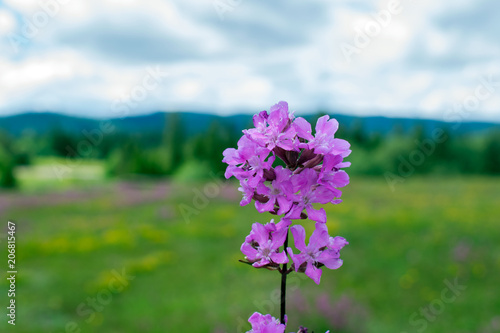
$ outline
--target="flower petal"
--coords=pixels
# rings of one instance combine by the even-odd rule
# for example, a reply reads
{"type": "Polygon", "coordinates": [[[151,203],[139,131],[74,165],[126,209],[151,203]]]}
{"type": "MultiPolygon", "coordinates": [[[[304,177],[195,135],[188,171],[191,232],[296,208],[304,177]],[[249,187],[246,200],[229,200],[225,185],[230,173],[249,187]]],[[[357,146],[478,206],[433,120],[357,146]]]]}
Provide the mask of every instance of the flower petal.
{"type": "Polygon", "coordinates": [[[314,138],[311,132],[312,132],[311,126],[310,123],[303,118],[301,117],[297,117],[294,121],[293,126],[294,126],[298,136],[307,140],[311,140],[314,138]]]}
{"type": "Polygon", "coordinates": [[[327,268],[332,269],[336,269],[342,266],[343,262],[342,259],[339,259],[339,255],[338,251],[328,249],[324,251],[317,257],[317,261],[324,264],[327,268]]]}
{"type": "Polygon", "coordinates": [[[258,253],[258,251],[252,247],[249,243],[245,242],[246,243],[243,243],[240,249],[243,254],[250,260],[253,261],[257,259],[256,257],[258,253]]]}
{"type": "Polygon", "coordinates": [[[305,237],[306,237],[305,233],[305,229],[300,225],[295,225],[290,228],[290,229],[292,233],[293,234],[295,247],[302,252],[306,252],[305,237]]]}
{"type": "Polygon", "coordinates": [[[344,246],[349,244],[349,242],[344,238],[340,236],[336,236],[335,238],[331,237],[329,241],[328,247],[335,250],[341,250],[344,246]]]}
{"type": "Polygon", "coordinates": [[[322,270],[314,266],[310,260],[307,264],[306,271],[305,269],[305,274],[312,279],[315,283],[319,285],[321,276],[322,274],[322,270]]]}
{"type": "Polygon", "coordinates": [[[256,262],[252,264],[252,266],[257,267],[262,267],[267,265],[271,262],[268,259],[264,258],[260,259],[262,260],[256,262]]]}
{"type": "Polygon", "coordinates": [[[262,203],[258,201],[255,201],[255,206],[258,212],[261,213],[271,211],[274,209],[274,200],[269,200],[265,203],[262,203]]]}
{"type": "Polygon", "coordinates": [[[326,223],[327,219],[325,210],[322,208],[318,210],[313,210],[315,209],[311,206],[313,205],[307,205],[306,208],[307,213],[310,219],[314,221],[322,223],[326,223]]]}
{"type": "Polygon", "coordinates": [[[254,240],[259,244],[266,244],[269,239],[269,232],[265,227],[265,226],[257,222],[254,222],[252,226],[252,231],[254,235],[254,240]]]}
{"type": "Polygon", "coordinates": [[[280,247],[283,246],[288,230],[287,228],[282,228],[272,233],[272,237],[271,248],[272,250],[276,250],[280,247]]]}
{"type": "Polygon", "coordinates": [[[276,263],[281,264],[288,263],[289,260],[285,252],[284,251],[282,252],[276,253],[272,253],[270,257],[273,262],[276,263]]]}
{"type": "Polygon", "coordinates": [[[310,238],[309,243],[308,249],[310,250],[312,249],[316,250],[323,247],[327,246],[329,242],[329,237],[326,225],[325,223],[316,223],[315,226],[316,228],[310,238]]]}

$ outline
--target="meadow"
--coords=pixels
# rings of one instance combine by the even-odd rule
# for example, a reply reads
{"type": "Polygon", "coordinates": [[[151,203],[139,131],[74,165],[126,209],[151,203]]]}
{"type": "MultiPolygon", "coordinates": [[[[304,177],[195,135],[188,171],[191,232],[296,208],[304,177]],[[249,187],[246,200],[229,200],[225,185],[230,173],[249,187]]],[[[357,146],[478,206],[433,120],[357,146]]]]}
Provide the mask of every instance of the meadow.
{"type": "MultiPolygon", "coordinates": [[[[20,175],[21,191],[0,191],[0,221],[6,227],[8,218],[17,223],[17,332],[244,332],[251,327],[245,321],[255,311],[279,315],[279,274],[272,271],[260,271],[239,262],[242,257],[239,248],[254,221],[267,222],[273,217],[269,214],[258,214],[252,205],[240,208],[236,183],[219,181],[193,183],[177,182],[171,180],[95,181],[102,173],[92,165],[87,171],[93,176],[79,183],[50,180],[56,187],[44,186],[44,181],[25,180],[35,174],[26,170],[20,175]]],[[[342,204],[326,206],[330,234],[343,236],[351,243],[342,250],[343,266],[336,271],[324,270],[320,287],[300,274],[290,274],[288,304],[289,332],[303,325],[317,332],[422,332],[500,332],[500,223],[500,179],[493,177],[459,177],[415,176],[407,179],[392,191],[383,177],[355,177],[345,190],[342,204]]],[[[2,278],[0,285],[1,305],[7,307],[7,280],[2,278]]],[[[6,228],[2,227],[1,256],[7,257],[5,236],[6,228]]],[[[301,221],[310,234],[313,229],[313,222],[301,221]]],[[[0,331],[6,330],[7,320],[0,321],[0,331]]]]}

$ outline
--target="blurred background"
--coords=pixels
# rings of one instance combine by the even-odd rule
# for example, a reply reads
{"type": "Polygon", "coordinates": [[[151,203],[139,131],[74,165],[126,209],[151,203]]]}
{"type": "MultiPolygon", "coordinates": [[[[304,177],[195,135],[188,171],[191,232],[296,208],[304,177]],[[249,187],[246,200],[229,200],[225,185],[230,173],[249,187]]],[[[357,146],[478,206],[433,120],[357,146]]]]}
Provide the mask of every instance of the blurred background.
{"type": "MultiPolygon", "coordinates": [[[[254,221],[268,222],[273,216],[257,213],[252,205],[241,208],[237,182],[223,180],[222,150],[235,146],[242,129],[252,126],[251,115],[285,99],[293,111],[313,122],[326,113],[341,123],[337,136],[352,142],[350,184],[343,190],[343,204],[326,207],[330,234],[344,236],[350,243],[343,251],[344,266],[336,271],[324,271],[320,287],[302,275],[290,275],[288,305],[289,333],[302,325],[319,332],[500,332],[500,242],[500,38],[500,4],[494,0],[428,1],[310,1],[306,2],[226,0],[196,1],[119,1],[7,0],[0,3],[0,247],[7,271],[7,220],[17,223],[17,332],[244,332],[250,329],[247,319],[255,311],[279,316],[279,277],[276,272],[256,270],[238,262],[240,246],[254,221]]],[[[0,305],[8,306],[7,279],[0,281],[0,305]]],[[[1,331],[14,330],[3,316],[1,331]]],[[[308,233],[314,225],[304,222],[308,233]]]]}

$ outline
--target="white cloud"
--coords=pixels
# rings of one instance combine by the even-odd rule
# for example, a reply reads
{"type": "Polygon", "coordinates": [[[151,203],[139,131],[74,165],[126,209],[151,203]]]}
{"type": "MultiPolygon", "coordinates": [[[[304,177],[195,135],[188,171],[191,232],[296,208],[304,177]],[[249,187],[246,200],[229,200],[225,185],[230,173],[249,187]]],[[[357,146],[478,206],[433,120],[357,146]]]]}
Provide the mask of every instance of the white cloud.
{"type": "Polygon", "coordinates": [[[4,36],[12,32],[16,29],[17,23],[15,18],[13,14],[10,12],[6,10],[0,9],[0,36],[4,36]]]}
{"type": "MultiPolygon", "coordinates": [[[[288,100],[293,109],[311,112],[319,108],[356,113],[441,118],[446,109],[469,94],[480,78],[494,73],[499,75],[500,38],[495,33],[500,27],[495,19],[500,13],[500,5],[494,5],[486,0],[401,1],[401,13],[391,15],[389,23],[370,37],[369,43],[352,56],[351,62],[347,62],[340,47],[344,43],[354,44],[358,34],[387,10],[389,1],[316,1],[291,3],[283,0],[230,2],[234,6],[221,20],[210,2],[187,0],[182,2],[125,0],[51,1],[60,5],[44,9],[43,2],[7,0],[0,10],[0,47],[6,51],[0,54],[0,114],[36,110],[50,110],[76,114],[111,115],[110,107],[116,99],[128,94],[142,81],[149,67],[158,65],[170,75],[130,112],[137,113],[161,110],[184,110],[226,113],[261,110],[280,100],[288,100]],[[7,40],[13,32],[22,36],[22,29],[37,13],[52,11],[49,22],[15,52],[7,40]]],[[[499,90],[470,118],[499,120],[499,90]]]]}
{"type": "Polygon", "coordinates": [[[21,1],[15,0],[4,0],[3,2],[9,7],[26,16],[31,14],[40,8],[39,4],[37,0],[25,0],[21,1]]]}

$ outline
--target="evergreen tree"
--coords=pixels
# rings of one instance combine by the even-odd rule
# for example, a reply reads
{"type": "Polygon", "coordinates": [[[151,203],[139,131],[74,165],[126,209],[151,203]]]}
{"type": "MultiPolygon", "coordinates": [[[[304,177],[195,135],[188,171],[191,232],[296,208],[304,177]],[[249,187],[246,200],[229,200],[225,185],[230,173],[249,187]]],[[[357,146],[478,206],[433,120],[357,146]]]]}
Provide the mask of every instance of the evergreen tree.
{"type": "Polygon", "coordinates": [[[167,168],[166,172],[169,174],[173,174],[176,170],[184,161],[184,148],[185,140],[184,129],[179,113],[170,113],[166,118],[165,126],[163,136],[163,143],[166,154],[165,156],[167,168]]]}
{"type": "Polygon", "coordinates": [[[485,147],[484,158],[484,172],[491,174],[500,174],[500,131],[494,131],[488,135],[485,147]]]}
{"type": "Polygon", "coordinates": [[[4,131],[0,129],[0,187],[7,188],[12,188],[16,187],[17,183],[15,176],[16,156],[13,146],[13,141],[11,137],[4,131]]]}

